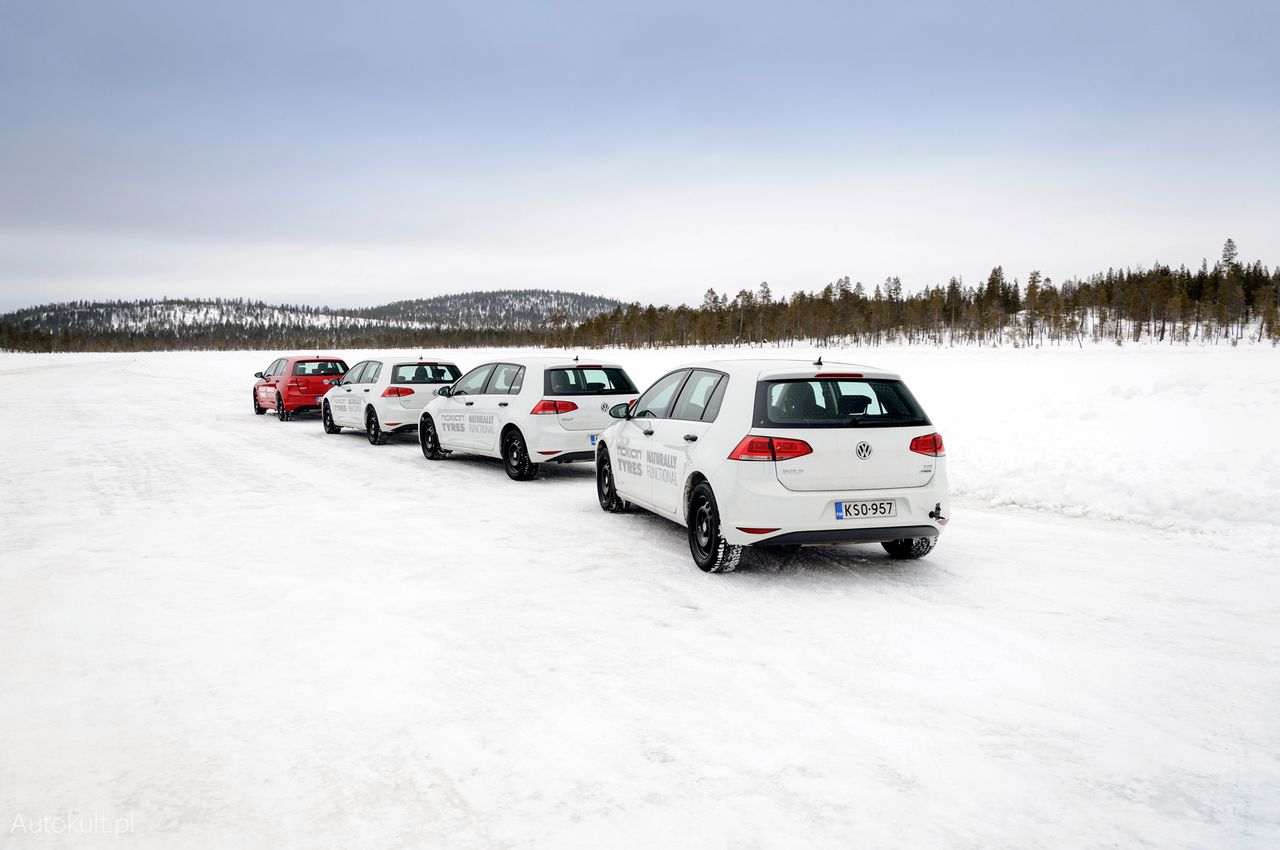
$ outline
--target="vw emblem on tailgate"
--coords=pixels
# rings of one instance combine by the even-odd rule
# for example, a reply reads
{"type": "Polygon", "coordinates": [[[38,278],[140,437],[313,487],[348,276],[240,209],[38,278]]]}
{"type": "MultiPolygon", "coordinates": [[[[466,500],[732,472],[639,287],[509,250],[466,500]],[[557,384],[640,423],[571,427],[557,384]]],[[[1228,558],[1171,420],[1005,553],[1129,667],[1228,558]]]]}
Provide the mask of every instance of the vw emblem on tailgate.
{"type": "Polygon", "coordinates": [[[858,458],[864,460],[870,457],[872,453],[872,448],[870,444],[864,441],[857,444],[855,451],[858,458]]]}

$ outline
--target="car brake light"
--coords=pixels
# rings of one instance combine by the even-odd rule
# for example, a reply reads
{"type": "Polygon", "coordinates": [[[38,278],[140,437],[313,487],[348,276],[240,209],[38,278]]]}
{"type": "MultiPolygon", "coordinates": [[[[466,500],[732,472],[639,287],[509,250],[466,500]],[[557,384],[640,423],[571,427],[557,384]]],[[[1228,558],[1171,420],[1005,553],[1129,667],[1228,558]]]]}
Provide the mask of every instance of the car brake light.
{"type": "Polygon", "coordinates": [[[737,527],[738,530],[748,534],[758,535],[771,533],[780,530],[779,528],[746,527],[737,527]]]}
{"type": "Polygon", "coordinates": [[[530,413],[534,415],[543,414],[555,414],[566,413],[577,409],[576,403],[558,400],[544,400],[538,402],[530,413]]]}
{"type": "Polygon", "coordinates": [[[814,377],[819,379],[844,378],[862,378],[865,376],[861,373],[819,373],[814,377]]]}
{"type": "Polygon", "coordinates": [[[409,396],[415,394],[412,388],[400,386],[390,386],[380,396],[384,398],[409,396]]]}
{"type": "Polygon", "coordinates": [[[744,437],[730,454],[727,459],[746,461],[779,461],[797,458],[812,453],[812,447],[805,441],[787,438],[774,438],[749,435],[744,437]]]}
{"type": "Polygon", "coordinates": [[[933,433],[928,435],[917,437],[912,440],[910,444],[910,451],[917,453],[938,457],[945,456],[945,449],[942,437],[937,433],[933,433]]]}

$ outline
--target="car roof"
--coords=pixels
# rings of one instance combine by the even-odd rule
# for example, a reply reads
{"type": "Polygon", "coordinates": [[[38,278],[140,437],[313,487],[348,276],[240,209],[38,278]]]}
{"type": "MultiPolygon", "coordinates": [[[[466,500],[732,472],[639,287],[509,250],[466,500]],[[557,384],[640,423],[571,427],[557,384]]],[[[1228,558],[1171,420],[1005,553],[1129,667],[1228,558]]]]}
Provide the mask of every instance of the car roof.
{"type": "Polygon", "coordinates": [[[571,354],[558,356],[517,356],[492,358],[484,361],[483,365],[498,363],[507,363],[529,367],[554,368],[573,368],[587,366],[613,368],[622,368],[618,363],[606,360],[579,356],[576,362],[571,354]]]}
{"type": "Polygon", "coordinates": [[[899,374],[875,366],[838,361],[823,361],[821,366],[807,359],[757,358],[739,358],[698,361],[682,364],[679,368],[705,368],[724,372],[733,376],[753,377],[771,379],[794,377],[812,377],[833,374],[856,374],[868,378],[899,379],[899,374]]]}
{"type": "Polygon", "coordinates": [[[283,359],[290,361],[307,361],[328,360],[345,362],[345,358],[341,356],[332,354],[293,354],[283,356],[283,359]]]}
{"type": "Polygon", "coordinates": [[[456,365],[456,361],[449,357],[445,357],[430,353],[422,354],[399,354],[381,355],[369,358],[399,365],[424,363],[431,364],[445,364],[456,365]]]}

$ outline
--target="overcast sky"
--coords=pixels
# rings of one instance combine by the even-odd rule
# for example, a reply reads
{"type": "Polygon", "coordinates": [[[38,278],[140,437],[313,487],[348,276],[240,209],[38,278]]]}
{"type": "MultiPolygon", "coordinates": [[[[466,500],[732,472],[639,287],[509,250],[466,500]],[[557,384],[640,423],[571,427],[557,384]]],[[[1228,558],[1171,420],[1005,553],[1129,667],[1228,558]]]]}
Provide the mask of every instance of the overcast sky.
{"type": "Polygon", "coordinates": [[[767,280],[777,293],[817,288],[845,274],[870,286],[896,273],[910,290],[962,274],[971,283],[998,264],[1022,279],[1035,267],[1058,280],[1112,266],[1212,262],[1230,235],[1246,258],[1280,262],[1280,2],[1026,2],[636,3],[241,2],[0,0],[0,309],[71,298],[222,296],[350,306],[478,288],[544,287],[584,290],[629,300],[697,303],[708,286],[731,293],[767,280]]]}

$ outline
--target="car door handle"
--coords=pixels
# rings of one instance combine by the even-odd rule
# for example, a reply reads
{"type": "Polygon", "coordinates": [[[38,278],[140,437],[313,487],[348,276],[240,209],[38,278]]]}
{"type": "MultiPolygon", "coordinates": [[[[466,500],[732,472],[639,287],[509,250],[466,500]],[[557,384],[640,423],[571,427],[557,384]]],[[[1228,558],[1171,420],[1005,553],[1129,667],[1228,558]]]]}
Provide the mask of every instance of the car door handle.
{"type": "Polygon", "coordinates": [[[362,391],[367,393],[371,391],[369,390],[371,389],[367,388],[362,391]]]}
{"type": "Polygon", "coordinates": [[[682,438],[688,442],[695,442],[698,440],[698,436],[693,434],[687,434],[682,438]]]}
{"type": "Polygon", "coordinates": [[[463,403],[467,406],[471,406],[475,403],[471,401],[467,401],[463,403]]]}
{"type": "Polygon", "coordinates": [[[654,430],[650,428],[651,429],[645,429],[641,432],[646,436],[651,436],[654,434],[654,430]]]}
{"type": "Polygon", "coordinates": [[[499,402],[498,405],[500,407],[506,407],[510,404],[507,402],[499,402]]]}

